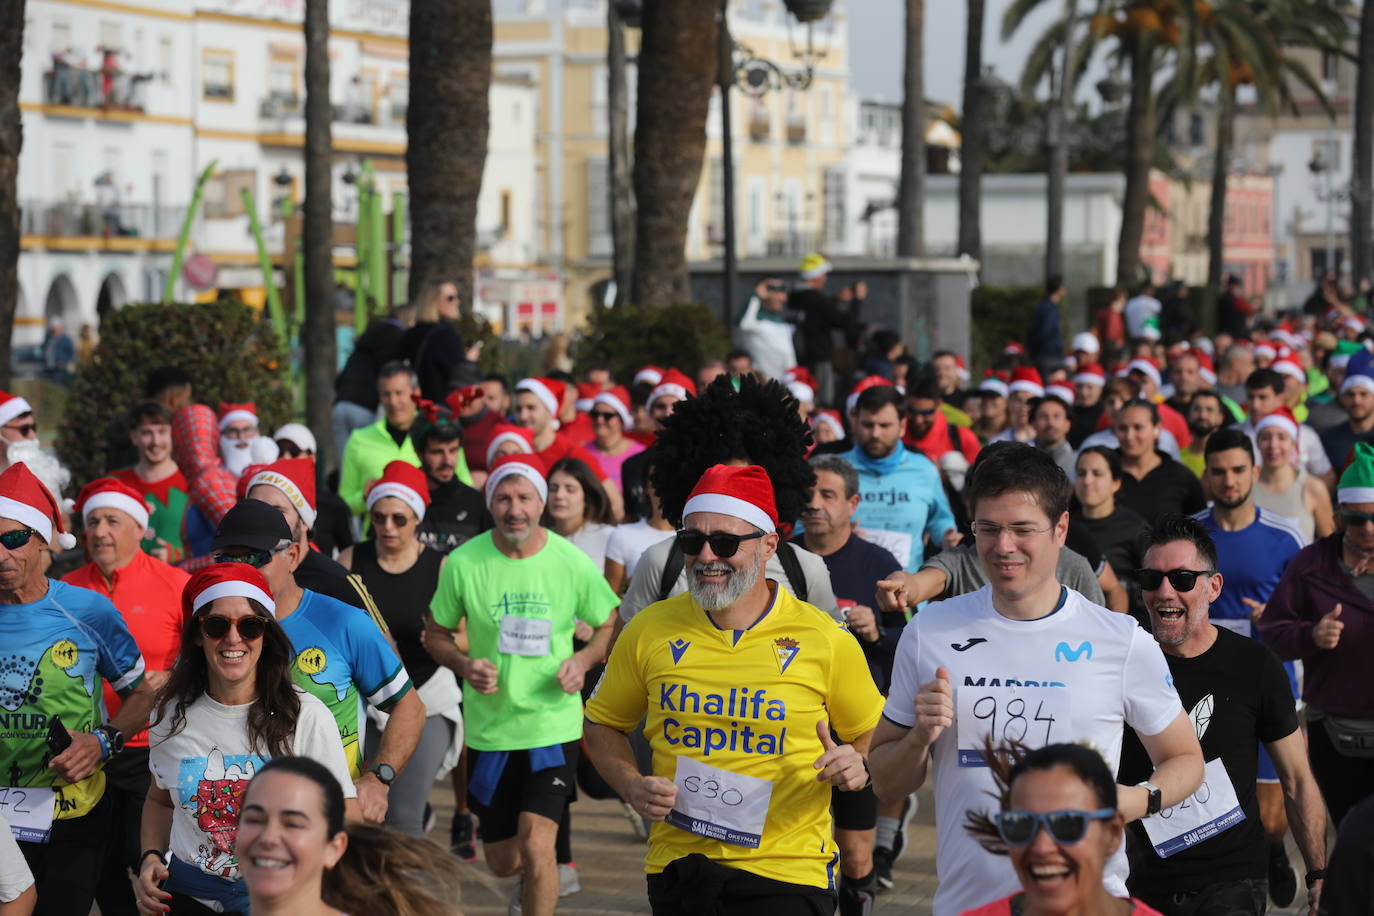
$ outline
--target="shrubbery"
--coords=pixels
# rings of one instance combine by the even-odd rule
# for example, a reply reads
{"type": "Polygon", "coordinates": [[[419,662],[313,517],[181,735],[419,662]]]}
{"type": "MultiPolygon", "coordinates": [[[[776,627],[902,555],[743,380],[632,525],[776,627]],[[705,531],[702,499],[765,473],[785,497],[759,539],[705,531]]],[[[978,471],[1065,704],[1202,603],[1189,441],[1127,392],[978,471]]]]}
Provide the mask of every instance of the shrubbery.
{"type": "MultiPolygon", "coordinates": [[[[972,320],[970,366],[974,371],[973,385],[976,385],[984,368],[998,366],[1002,361],[1001,352],[1006,343],[1013,340],[1025,343],[1034,306],[1045,292],[1042,285],[1012,286],[995,286],[983,284],[972,290],[971,301],[972,320]]],[[[1061,328],[1066,326],[1061,305],[1061,328]]]]}
{"type": "Polygon", "coordinates": [[[636,370],[646,364],[678,368],[694,378],[696,368],[707,359],[718,358],[729,349],[729,338],[716,313],[703,304],[687,304],[656,308],[594,308],[589,318],[587,330],[575,350],[575,372],[580,376],[591,365],[606,364],[617,380],[628,382],[636,370]]]}

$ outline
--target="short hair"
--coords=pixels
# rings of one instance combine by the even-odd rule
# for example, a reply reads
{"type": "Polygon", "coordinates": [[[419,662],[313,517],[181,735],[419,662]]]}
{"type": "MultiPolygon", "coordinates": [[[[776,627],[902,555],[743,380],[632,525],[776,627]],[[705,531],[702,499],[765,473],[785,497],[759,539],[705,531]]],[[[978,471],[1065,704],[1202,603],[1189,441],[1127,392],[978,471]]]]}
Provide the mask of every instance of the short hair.
{"type": "Polygon", "coordinates": [[[1108,396],[1121,394],[1129,401],[1139,397],[1141,390],[1141,386],[1136,380],[1126,376],[1114,376],[1106,382],[1105,391],[1108,396]]]}
{"type": "Polygon", "coordinates": [[[419,388],[419,382],[417,373],[410,363],[404,360],[391,360],[381,366],[378,372],[377,380],[379,384],[402,373],[408,375],[412,388],[419,388]]]}
{"type": "Polygon", "coordinates": [[[1220,392],[1215,389],[1209,388],[1194,392],[1188,403],[1188,408],[1200,397],[1210,398],[1216,401],[1218,406],[1225,416],[1227,413],[1225,402],[1220,392]]]}
{"type": "Polygon", "coordinates": [[[463,438],[461,427],[455,423],[431,423],[424,426],[415,437],[415,446],[421,454],[434,443],[446,444],[455,441],[461,443],[463,438]]]}
{"type": "Polygon", "coordinates": [[[747,349],[737,348],[729,351],[726,355],[725,359],[727,363],[739,359],[748,359],[752,365],[753,359],[752,354],[747,349]]]}
{"type": "Polygon", "coordinates": [[[1204,463],[1212,454],[1239,448],[1246,453],[1251,463],[1255,464],[1254,443],[1247,433],[1240,429],[1233,427],[1225,427],[1214,432],[1209,437],[1204,448],[1204,463]]]}
{"type": "Polygon", "coordinates": [[[1129,409],[1134,409],[1138,408],[1147,410],[1150,416],[1152,425],[1158,426],[1160,422],[1160,417],[1158,407],[1154,402],[1143,398],[1136,397],[1131,399],[1124,403],[1118,413],[1118,416],[1122,415],[1129,409]]]}
{"type": "Polygon", "coordinates": [[[655,387],[653,383],[646,381],[632,383],[630,390],[631,407],[645,407],[655,387]]]}
{"type": "Polygon", "coordinates": [[[1284,393],[1286,386],[1286,378],[1284,374],[1272,369],[1266,368],[1254,370],[1246,379],[1245,384],[1246,392],[1261,390],[1268,388],[1280,395],[1284,393]]]}
{"type": "Polygon", "coordinates": [[[1055,394],[1047,394],[1037,398],[1033,399],[1030,405],[1030,417],[1034,419],[1040,407],[1047,403],[1057,404],[1064,410],[1066,417],[1071,416],[1071,412],[1069,404],[1062,398],[1055,394]]]}
{"type": "Polygon", "coordinates": [[[813,471],[818,474],[823,471],[833,473],[841,477],[844,483],[845,497],[848,500],[859,493],[859,481],[857,471],[849,461],[836,454],[819,454],[810,458],[809,463],[813,471]]]}
{"type": "Polygon", "coordinates": [[[497,382],[504,391],[509,389],[509,383],[507,377],[503,374],[499,372],[489,372],[484,374],[481,380],[483,382],[497,382]]]}
{"type": "Polygon", "coordinates": [[[174,415],[161,402],[154,400],[147,400],[139,402],[130,412],[129,419],[130,429],[136,429],[142,425],[171,425],[174,415]]]}
{"type": "Polygon", "coordinates": [[[921,377],[907,387],[906,399],[915,399],[941,401],[941,395],[938,384],[934,377],[926,375],[921,377]]]}
{"type": "Polygon", "coordinates": [[[936,360],[943,358],[949,358],[957,360],[958,358],[957,354],[949,350],[939,350],[934,352],[931,358],[932,363],[936,360]]]}
{"type": "Polygon", "coordinates": [[[1121,456],[1117,450],[1103,445],[1094,445],[1082,449],[1076,458],[1075,465],[1086,455],[1095,455],[1101,457],[1107,464],[1110,476],[1114,480],[1120,480],[1122,476],[1121,456]]]}
{"type": "Polygon", "coordinates": [[[1058,274],[1052,274],[1046,279],[1045,286],[1045,295],[1052,295],[1063,289],[1065,284],[1062,275],[1058,274]]]}
{"type": "Polygon", "coordinates": [[[1206,567],[1205,571],[1215,573],[1218,569],[1218,558],[1215,544],[1206,528],[1194,518],[1176,513],[1167,513],[1156,520],[1150,528],[1146,537],[1145,549],[1179,541],[1187,541],[1194,546],[1201,561],[1206,567]]]}
{"type": "Polygon", "coordinates": [[[1072,495],[1072,489],[1066,474],[1049,454],[1026,443],[999,440],[981,449],[970,470],[966,500],[972,513],[980,500],[1017,492],[1028,493],[1053,523],[1068,511],[1072,495]]]}
{"type": "Polygon", "coordinates": [[[162,366],[152,370],[146,378],[144,389],[145,398],[155,398],[169,389],[185,387],[192,385],[192,379],[189,373],[185,370],[175,366],[162,366]]]}
{"type": "Polygon", "coordinates": [[[1028,752],[1013,764],[1009,772],[1007,798],[1009,804],[1010,791],[1019,777],[1028,772],[1049,770],[1057,766],[1063,766],[1069,769],[1093,790],[1098,805],[1103,808],[1117,809],[1117,787],[1115,777],[1100,753],[1092,748],[1079,744],[1062,743],[1048,745],[1028,752]]]}
{"type": "Polygon", "coordinates": [[[547,372],[545,377],[563,382],[567,385],[575,386],[576,381],[574,376],[569,372],[559,369],[552,369],[547,372]]]}
{"type": "Polygon", "coordinates": [[[900,416],[903,409],[903,397],[893,385],[876,385],[867,389],[860,394],[856,402],[856,412],[863,412],[876,413],[886,406],[892,406],[900,416]]]}
{"type": "Polygon", "coordinates": [[[871,342],[875,350],[884,353],[896,346],[902,343],[901,336],[895,331],[885,328],[873,331],[870,337],[871,342]]]}

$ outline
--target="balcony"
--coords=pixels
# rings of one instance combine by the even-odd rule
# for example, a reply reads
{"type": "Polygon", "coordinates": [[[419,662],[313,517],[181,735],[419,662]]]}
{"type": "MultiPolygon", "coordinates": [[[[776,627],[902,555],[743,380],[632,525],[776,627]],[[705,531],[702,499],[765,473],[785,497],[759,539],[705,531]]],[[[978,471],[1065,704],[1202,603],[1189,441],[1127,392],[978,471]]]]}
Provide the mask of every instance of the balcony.
{"type": "Polygon", "coordinates": [[[145,111],[146,85],[158,76],[154,73],[138,73],[118,67],[114,54],[106,54],[106,64],[94,69],[74,66],[60,59],[59,55],[53,55],[53,68],[44,73],[43,88],[43,104],[117,112],[141,113],[145,111]]]}
{"type": "Polygon", "coordinates": [[[769,237],[766,242],[766,257],[778,257],[799,258],[809,253],[820,250],[824,247],[821,243],[821,237],[818,233],[797,231],[785,233],[769,237]]]}
{"type": "Polygon", "coordinates": [[[83,247],[88,247],[91,240],[100,239],[110,248],[136,250],[150,247],[150,242],[175,238],[185,214],[185,207],[143,203],[102,205],[93,203],[25,201],[21,203],[21,235],[35,236],[59,242],[49,247],[62,247],[60,240],[84,239],[83,247]]]}
{"type": "Polygon", "coordinates": [[[806,122],[804,116],[799,112],[789,112],[786,125],[786,136],[788,144],[799,145],[805,143],[807,136],[806,122]]]}
{"type": "Polygon", "coordinates": [[[757,142],[765,142],[770,138],[771,130],[770,120],[766,109],[756,108],[749,121],[749,135],[751,140],[757,142]]]}

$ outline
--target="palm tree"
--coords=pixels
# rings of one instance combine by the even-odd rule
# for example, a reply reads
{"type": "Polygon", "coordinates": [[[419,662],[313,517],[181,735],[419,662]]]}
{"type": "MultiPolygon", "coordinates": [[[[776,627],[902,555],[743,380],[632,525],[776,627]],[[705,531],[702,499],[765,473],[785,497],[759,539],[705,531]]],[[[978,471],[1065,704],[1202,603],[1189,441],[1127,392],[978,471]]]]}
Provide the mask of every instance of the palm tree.
{"type": "Polygon", "coordinates": [[[1371,194],[1374,190],[1374,88],[1374,2],[1365,1],[1361,13],[1358,43],[1358,70],[1355,113],[1351,213],[1352,277],[1358,289],[1358,281],[1370,277],[1371,194]]]}
{"type": "MultiPolygon", "coordinates": [[[[306,369],[305,378],[307,422],[312,429],[330,429],[336,355],[333,283],[332,214],[332,105],[330,97],[329,22],[329,0],[306,0],[304,22],[305,60],[305,130],[304,163],[305,192],[302,248],[306,295],[303,328],[306,369]]],[[[331,436],[322,436],[316,469],[322,474],[329,465],[331,436]]]]}
{"type": "Polygon", "coordinates": [[[981,182],[984,150],[983,135],[982,41],[986,0],[968,0],[961,130],[961,146],[959,188],[959,220],[957,254],[966,254],[975,259],[981,259],[981,182]]]}
{"type": "Polygon", "coordinates": [[[905,257],[921,256],[924,246],[924,228],[923,213],[926,171],[925,140],[925,117],[923,67],[924,0],[905,0],[905,56],[903,89],[901,166],[898,193],[898,230],[896,242],[897,255],[905,257]]]}
{"type": "Polygon", "coordinates": [[[691,206],[701,175],[710,97],[717,71],[717,6],[702,0],[660,0],[645,4],[642,21],[633,175],[636,209],[636,239],[631,301],[639,307],[667,306],[691,301],[685,250],[691,206]]]}
{"type": "Polygon", "coordinates": [[[629,155],[628,116],[628,89],[626,75],[625,23],[617,3],[607,2],[608,32],[607,69],[608,75],[608,114],[609,206],[612,246],[613,275],[615,286],[614,306],[621,307],[629,300],[634,260],[633,205],[629,155]]]}
{"type": "Polygon", "coordinates": [[[472,309],[477,207],[488,142],[493,29],[491,0],[411,0],[409,24],[410,76],[406,122],[408,143],[406,161],[411,204],[411,253],[410,295],[413,300],[424,281],[437,278],[452,280],[458,287],[463,309],[472,309]]]}
{"type": "Polygon", "coordinates": [[[18,162],[22,144],[22,127],[19,97],[25,16],[25,0],[15,0],[0,6],[0,388],[10,388],[10,355],[12,332],[18,293],[17,265],[20,241],[20,212],[17,199],[18,162]]]}

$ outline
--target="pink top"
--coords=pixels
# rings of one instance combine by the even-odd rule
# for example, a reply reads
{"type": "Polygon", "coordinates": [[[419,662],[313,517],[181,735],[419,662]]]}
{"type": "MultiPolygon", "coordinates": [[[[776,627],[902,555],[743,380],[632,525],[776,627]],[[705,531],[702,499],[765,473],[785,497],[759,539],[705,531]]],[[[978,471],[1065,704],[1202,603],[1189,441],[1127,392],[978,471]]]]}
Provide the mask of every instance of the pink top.
{"type": "Polygon", "coordinates": [[[595,458],[603,479],[608,477],[614,481],[617,486],[622,485],[622,465],[628,458],[645,450],[645,446],[633,440],[627,438],[624,440],[628,446],[624,451],[614,456],[605,454],[598,449],[594,440],[586,442],[583,447],[595,458]]]}
{"type": "MultiPolygon", "coordinates": [[[[964,911],[960,916],[1020,916],[1022,910],[1023,892],[1019,892],[1006,898],[972,909],[964,911]]],[[[1132,898],[1133,909],[1130,916],[1163,916],[1159,912],[1132,898]]]]}

